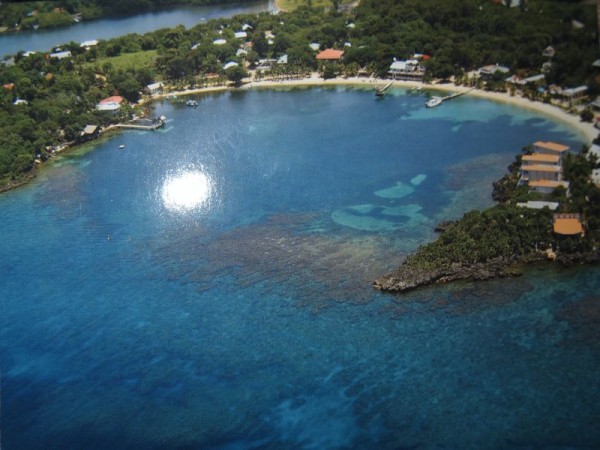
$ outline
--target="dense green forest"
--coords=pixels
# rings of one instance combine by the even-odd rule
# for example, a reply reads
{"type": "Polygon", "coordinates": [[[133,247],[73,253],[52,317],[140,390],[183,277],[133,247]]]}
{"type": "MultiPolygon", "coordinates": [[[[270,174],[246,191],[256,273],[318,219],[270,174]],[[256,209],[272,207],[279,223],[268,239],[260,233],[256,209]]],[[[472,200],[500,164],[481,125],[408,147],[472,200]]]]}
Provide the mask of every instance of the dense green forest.
{"type": "Polygon", "coordinates": [[[10,30],[17,29],[30,29],[36,26],[40,28],[50,28],[64,26],[74,23],[73,16],[80,15],[80,20],[91,20],[103,17],[110,17],[130,15],[176,5],[188,4],[193,5],[201,5],[235,3],[249,3],[257,0],[59,0],[57,1],[36,1],[3,3],[0,7],[0,26],[10,30]]]}
{"type": "MultiPolygon", "coordinates": [[[[64,59],[51,58],[42,53],[25,56],[20,52],[13,60],[0,64],[0,139],[0,184],[16,183],[32,170],[36,158],[42,161],[50,155],[48,149],[67,141],[73,141],[86,124],[104,125],[122,119],[132,112],[129,107],[122,108],[119,116],[110,116],[96,111],[95,106],[100,99],[117,94],[132,102],[139,100],[143,87],[159,79],[177,88],[205,86],[216,74],[217,80],[238,82],[246,75],[245,64],[252,70],[260,58],[278,58],[286,53],[289,62],[259,75],[289,77],[320,69],[323,76],[356,75],[359,71],[385,77],[393,58],[407,58],[416,52],[430,55],[427,65],[427,79],[459,76],[484,64],[497,63],[508,65],[512,71],[523,75],[539,73],[544,58],[541,51],[551,44],[556,51],[547,80],[567,87],[587,83],[592,95],[599,93],[597,75],[592,63],[598,56],[595,7],[573,2],[553,0],[530,0],[525,8],[510,8],[489,0],[362,0],[357,8],[342,12],[333,8],[324,13],[323,8],[301,7],[292,12],[275,15],[264,13],[207,21],[189,29],[182,27],[160,30],[144,35],[131,34],[105,41],[87,50],[74,41],[61,46],[73,55],[64,59]],[[319,66],[310,42],[318,42],[322,48],[331,47],[345,49],[344,62],[319,66]],[[236,38],[234,33],[242,29],[247,24],[247,38],[236,38]],[[222,65],[231,61],[239,62],[239,66],[224,70],[222,65]],[[243,52],[237,52],[246,40],[253,44],[243,52]],[[227,40],[222,46],[212,43],[216,38],[227,40]],[[573,19],[584,26],[573,27],[573,19]],[[15,104],[18,98],[28,103],[15,104]],[[275,36],[269,43],[268,32],[275,36]]],[[[109,1],[92,2],[74,0],[61,3],[109,5],[109,1]]],[[[0,10],[12,5],[2,3],[0,10]]],[[[134,3],[120,0],[123,5],[134,3]]],[[[156,0],[153,4],[167,4],[156,0]]]]}
{"type": "MultiPolygon", "coordinates": [[[[558,213],[581,213],[585,227],[585,236],[557,236],[553,231],[553,212],[546,208],[540,210],[523,208],[516,205],[517,201],[541,200],[541,194],[529,193],[527,189],[513,189],[500,204],[482,211],[471,211],[464,215],[460,220],[445,224],[438,239],[422,246],[412,255],[408,256],[404,263],[399,269],[399,273],[450,271],[455,264],[461,267],[501,260],[507,265],[524,261],[529,257],[539,258],[543,251],[549,248],[556,250],[562,255],[580,255],[579,261],[586,260],[588,255],[597,255],[600,238],[600,188],[591,182],[591,174],[598,162],[595,157],[588,157],[585,150],[578,154],[568,154],[563,163],[564,178],[570,182],[569,196],[564,189],[555,191],[548,200],[559,202],[558,213]]],[[[515,165],[511,165],[508,177],[512,179],[511,186],[516,186],[514,175],[516,174],[515,165]]]]}

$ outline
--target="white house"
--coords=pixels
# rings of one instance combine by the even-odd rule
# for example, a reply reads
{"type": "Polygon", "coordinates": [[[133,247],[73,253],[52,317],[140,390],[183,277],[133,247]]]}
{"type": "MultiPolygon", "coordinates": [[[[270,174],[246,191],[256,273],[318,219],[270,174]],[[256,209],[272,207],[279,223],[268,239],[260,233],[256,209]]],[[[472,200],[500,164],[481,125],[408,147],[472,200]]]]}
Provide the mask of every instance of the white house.
{"type": "Polygon", "coordinates": [[[498,73],[501,74],[506,74],[511,70],[507,67],[496,64],[488,65],[481,67],[478,71],[479,75],[483,78],[488,78],[498,73]]]}
{"type": "Polygon", "coordinates": [[[67,58],[72,56],[71,52],[69,51],[62,51],[58,52],[49,54],[50,58],[61,59],[67,58]]]}
{"type": "Polygon", "coordinates": [[[247,38],[247,34],[246,31],[237,31],[239,32],[235,32],[234,35],[236,39],[243,39],[247,38]]]}
{"type": "Polygon", "coordinates": [[[156,82],[146,86],[146,92],[151,95],[156,94],[161,92],[164,86],[162,82],[156,82]]]}
{"type": "Polygon", "coordinates": [[[396,60],[391,64],[388,72],[392,78],[397,79],[407,79],[418,80],[422,79],[425,73],[425,69],[420,65],[418,60],[412,59],[414,60],[402,60],[398,61],[396,60]]]}
{"type": "Polygon", "coordinates": [[[225,39],[219,38],[221,39],[215,39],[213,42],[214,45],[223,45],[227,43],[226,39],[225,39]]]}
{"type": "Polygon", "coordinates": [[[540,74],[524,78],[520,78],[514,75],[508,78],[507,78],[506,82],[514,84],[518,86],[524,86],[528,84],[543,84],[545,81],[545,74],[540,74]]]}
{"type": "Polygon", "coordinates": [[[87,40],[89,41],[85,41],[80,44],[80,47],[83,48],[89,49],[89,48],[97,45],[98,44],[98,40],[87,40]]]}
{"type": "Polygon", "coordinates": [[[588,92],[588,87],[584,85],[573,88],[563,89],[560,95],[563,101],[571,107],[580,104],[584,102],[588,99],[587,90],[588,92]]]}
{"type": "Polygon", "coordinates": [[[235,67],[239,65],[237,62],[229,61],[231,62],[226,63],[223,67],[224,70],[226,70],[232,67],[235,67]]]}

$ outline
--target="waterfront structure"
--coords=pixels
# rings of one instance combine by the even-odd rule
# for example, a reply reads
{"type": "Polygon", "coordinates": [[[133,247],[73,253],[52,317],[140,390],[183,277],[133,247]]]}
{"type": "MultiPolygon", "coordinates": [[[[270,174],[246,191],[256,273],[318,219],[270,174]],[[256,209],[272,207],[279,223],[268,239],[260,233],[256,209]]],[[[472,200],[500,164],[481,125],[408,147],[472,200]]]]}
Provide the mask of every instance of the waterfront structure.
{"type": "Polygon", "coordinates": [[[560,161],[562,163],[563,155],[571,149],[567,146],[549,141],[545,142],[541,141],[538,141],[533,144],[533,153],[552,155],[560,157],[560,161]]]}
{"type": "Polygon", "coordinates": [[[109,112],[113,114],[116,114],[120,108],[123,101],[123,97],[119,96],[111,96],[100,101],[96,107],[97,111],[109,112]]]}
{"type": "Polygon", "coordinates": [[[79,141],[82,142],[93,139],[97,137],[100,131],[98,126],[96,125],[86,125],[83,130],[83,131],[80,132],[79,141]]]}
{"type": "Polygon", "coordinates": [[[421,80],[425,74],[425,70],[419,63],[418,59],[413,59],[411,60],[395,60],[390,66],[388,73],[393,79],[416,80],[421,80]]]}
{"type": "Polygon", "coordinates": [[[81,48],[85,48],[87,50],[92,47],[97,45],[98,44],[98,40],[89,40],[82,42],[80,45],[81,48]]]}
{"type": "Polygon", "coordinates": [[[543,165],[560,166],[560,157],[556,155],[540,153],[533,153],[535,154],[526,155],[522,156],[522,166],[527,167],[533,165],[543,165]]]}
{"type": "Polygon", "coordinates": [[[519,202],[515,204],[519,207],[522,207],[530,209],[540,209],[547,208],[554,211],[558,208],[559,204],[558,202],[538,201],[528,201],[526,202],[519,202]]]}
{"type": "Polygon", "coordinates": [[[507,67],[496,64],[488,65],[479,68],[478,73],[482,79],[491,79],[494,75],[498,74],[502,75],[507,74],[511,70],[507,67]]]}
{"type": "Polygon", "coordinates": [[[71,52],[69,51],[60,51],[58,52],[57,52],[49,54],[50,59],[51,58],[58,59],[62,59],[67,58],[72,56],[71,52]]]}
{"type": "Polygon", "coordinates": [[[581,214],[553,214],[553,230],[555,234],[566,236],[583,235],[584,231],[582,222],[581,221],[581,214]]]}
{"type": "Polygon", "coordinates": [[[573,88],[570,88],[562,90],[559,95],[560,98],[563,103],[570,108],[571,107],[576,106],[585,102],[588,100],[588,96],[587,91],[588,91],[588,87],[584,85],[573,88]]]}
{"type": "Polygon", "coordinates": [[[563,156],[569,149],[569,147],[555,142],[549,142],[537,141],[532,145],[533,149],[533,153],[521,156],[521,163],[519,185],[527,185],[533,191],[544,194],[552,193],[557,187],[564,187],[568,192],[569,182],[562,180],[562,160],[563,156]]]}
{"type": "Polygon", "coordinates": [[[156,94],[162,92],[163,87],[163,83],[161,82],[156,82],[146,86],[145,91],[150,95],[156,94]]]}

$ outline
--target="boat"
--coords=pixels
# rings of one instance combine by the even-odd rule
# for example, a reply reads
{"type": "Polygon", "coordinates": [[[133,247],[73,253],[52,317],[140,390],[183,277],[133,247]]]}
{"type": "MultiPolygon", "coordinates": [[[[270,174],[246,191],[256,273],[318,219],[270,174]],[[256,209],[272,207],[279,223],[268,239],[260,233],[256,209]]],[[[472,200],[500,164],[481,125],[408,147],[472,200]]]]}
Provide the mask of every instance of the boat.
{"type": "Polygon", "coordinates": [[[194,108],[198,106],[198,105],[197,101],[193,100],[187,100],[186,103],[186,105],[190,107],[194,107],[194,108]]]}
{"type": "Polygon", "coordinates": [[[443,100],[442,98],[438,97],[432,97],[428,102],[427,100],[426,107],[429,108],[433,108],[438,106],[442,104],[443,100]]]}
{"type": "Polygon", "coordinates": [[[125,146],[126,145],[122,144],[117,148],[122,149],[126,148],[125,147],[125,146]]]}

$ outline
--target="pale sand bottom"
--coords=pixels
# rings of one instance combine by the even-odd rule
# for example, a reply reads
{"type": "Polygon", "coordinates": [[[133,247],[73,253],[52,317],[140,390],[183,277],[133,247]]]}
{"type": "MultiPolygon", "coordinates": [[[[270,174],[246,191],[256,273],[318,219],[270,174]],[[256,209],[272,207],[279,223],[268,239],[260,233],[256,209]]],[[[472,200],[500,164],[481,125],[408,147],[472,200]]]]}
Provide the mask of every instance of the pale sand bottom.
{"type": "MultiPolygon", "coordinates": [[[[593,123],[582,122],[579,116],[570,114],[558,107],[548,104],[529,100],[519,96],[512,96],[507,93],[490,92],[477,89],[469,90],[472,88],[450,84],[426,84],[421,82],[394,80],[391,86],[405,88],[422,88],[426,90],[440,90],[457,93],[469,91],[469,95],[494,101],[506,103],[536,112],[567,124],[581,134],[588,145],[597,137],[600,131],[594,127],[593,123]]],[[[314,73],[310,77],[296,80],[264,81],[253,81],[238,88],[244,90],[258,88],[314,86],[334,86],[339,85],[372,86],[388,84],[391,80],[364,77],[338,78],[325,80],[314,73]]],[[[229,90],[237,88],[221,86],[186,90],[154,95],[151,100],[177,95],[188,95],[229,90]]]]}

